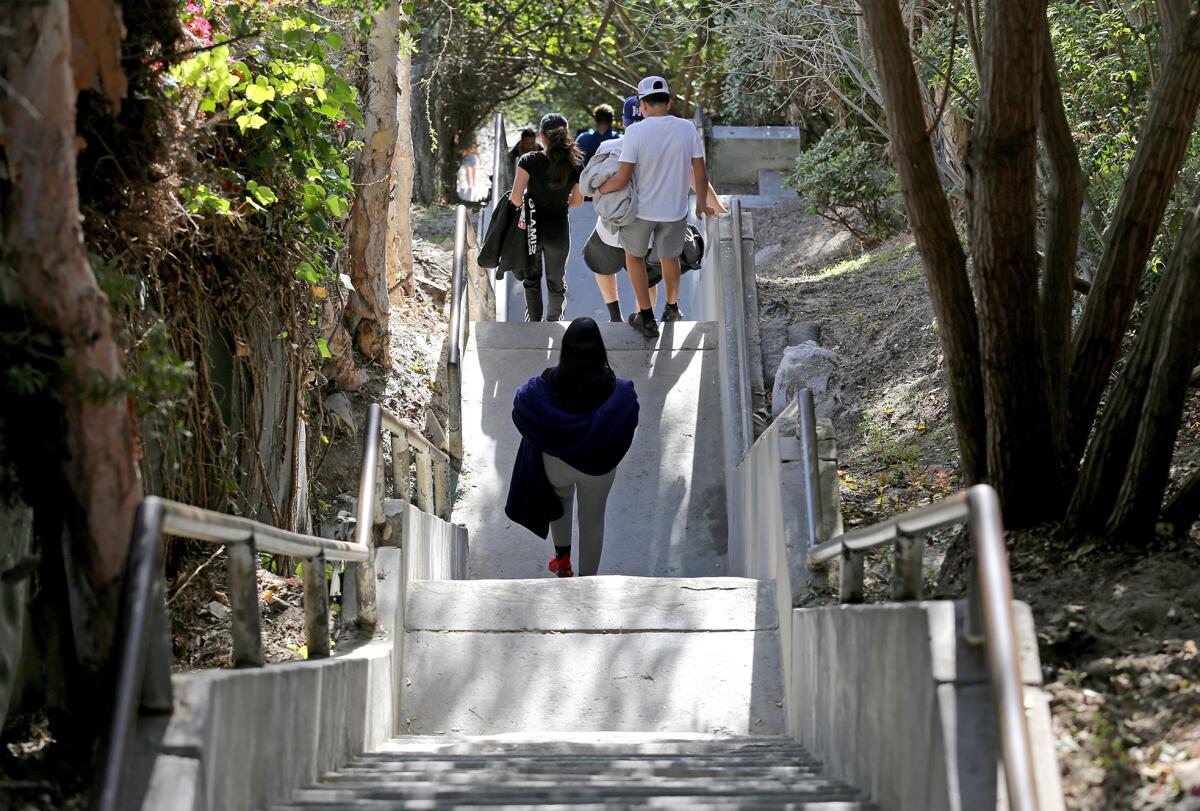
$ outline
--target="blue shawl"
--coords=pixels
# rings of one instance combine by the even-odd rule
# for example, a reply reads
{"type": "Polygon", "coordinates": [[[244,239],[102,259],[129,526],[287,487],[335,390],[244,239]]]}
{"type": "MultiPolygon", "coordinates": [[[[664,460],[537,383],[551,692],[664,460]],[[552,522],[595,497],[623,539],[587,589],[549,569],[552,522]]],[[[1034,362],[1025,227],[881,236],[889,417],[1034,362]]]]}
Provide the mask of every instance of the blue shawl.
{"type": "Polygon", "coordinates": [[[513,421],[522,438],[515,460],[505,511],[508,517],[542,538],[547,538],[550,523],[564,516],[562,504],[546,476],[542,454],[546,453],[589,475],[603,475],[614,469],[630,448],[638,421],[639,406],[632,381],[617,379],[612,394],[594,411],[578,413],[563,410],[555,401],[548,383],[539,376],[532,378],[519,388],[514,399],[513,421]]]}

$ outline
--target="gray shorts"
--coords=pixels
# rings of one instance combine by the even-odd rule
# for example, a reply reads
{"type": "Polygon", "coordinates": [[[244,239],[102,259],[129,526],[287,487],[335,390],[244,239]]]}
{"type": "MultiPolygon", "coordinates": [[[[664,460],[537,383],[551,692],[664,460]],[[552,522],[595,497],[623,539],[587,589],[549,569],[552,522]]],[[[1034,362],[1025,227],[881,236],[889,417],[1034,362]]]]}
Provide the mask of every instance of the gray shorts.
{"type": "Polygon", "coordinates": [[[622,226],[619,234],[622,247],[629,254],[636,257],[647,257],[652,240],[658,256],[677,257],[683,253],[687,222],[686,218],[671,222],[660,222],[644,220],[639,218],[629,225],[622,226]]]}

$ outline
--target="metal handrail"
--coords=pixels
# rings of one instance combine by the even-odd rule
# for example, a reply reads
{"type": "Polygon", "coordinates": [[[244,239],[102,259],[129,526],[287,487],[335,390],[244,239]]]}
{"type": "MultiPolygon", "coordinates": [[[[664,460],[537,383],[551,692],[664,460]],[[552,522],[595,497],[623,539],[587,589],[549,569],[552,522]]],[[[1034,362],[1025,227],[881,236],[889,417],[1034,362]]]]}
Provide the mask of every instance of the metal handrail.
{"type": "Polygon", "coordinates": [[[750,355],[747,344],[744,290],[744,270],[742,224],[742,207],[740,198],[734,197],[731,203],[731,237],[734,268],[733,272],[735,292],[734,305],[739,308],[739,317],[735,318],[735,337],[740,358],[737,384],[740,403],[742,407],[738,409],[742,442],[740,448],[743,453],[749,450],[754,443],[752,416],[753,408],[748,366],[750,361],[750,355]]]}
{"type": "Polygon", "coordinates": [[[449,339],[447,361],[449,397],[448,408],[449,457],[460,463],[462,459],[462,432],[461,393],[462,379],[461,364],[463,349],[470,335],[471,321],[495,318],[495,300],[485,273],[481,272],[475,260],[475,252],[479,245],[475,231],[470,225],[466,207],[461,205],[457,208],[449,322],[449,339]]]}
{"type": "Polygon", "coordinates": [[[842,559],[841,598],[844,603],[862,600],[863,557],[866,552],[892,542],[896,545],[893,579],[893,595],[905,599],[920,599],[922,536],[933,530],[966,523],[974,543],[977,565],[968,597],[967,642],[985,647],[996,709],[1009,805],[1015,811],[1036,811],[1038,805],[1032,753],[1019,666],[1019,649],[1012,603],[1012,589],[998,496],[993,488],[981,483],[941,500],[867,528],[846,533],[810,549],[808,556],[810,568],[821,568],[836,558],[842,559]]]}
{"type": "Polygon", "coordinates": [[[407,498],[408,451],[414,444],[420,454],[417,465],[417,508],[448,518],[449,457],[425,438],[417,428],[374,403],[368,409],[360,475],[354,543],[293,532],[239,516],[233,516],[153,496],[142,499],[135,516],[114,651],[117,668],[116,693],[97,799],[99,811],[116,811],[120,806],[122,781],[139,711],[168,715],[173,709],[170,648],[165,593],[161,575],[161,540],[165,534],[225,545],[228,563],[234,665],[258,667],[264,663],[259,616],[256,572],[258,551],[304,558],[304,608],[309,659],[329,656],[329,605],[324,566],[326,559],[358,564],[355,581],[357,623],[365,631],[373,629],[376,621],[374,568],[371,554],[375,528],[383,519],[382,458],[379,445],[384,430],[393,436],[394,492],[398,497],[407,498]]]}

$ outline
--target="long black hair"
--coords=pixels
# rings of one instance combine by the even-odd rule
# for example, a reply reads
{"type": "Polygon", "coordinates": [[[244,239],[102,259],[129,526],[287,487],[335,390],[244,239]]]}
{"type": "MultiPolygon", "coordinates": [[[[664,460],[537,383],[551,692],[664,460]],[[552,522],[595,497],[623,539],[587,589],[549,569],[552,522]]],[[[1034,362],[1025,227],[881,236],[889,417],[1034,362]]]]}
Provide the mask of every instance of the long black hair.
{"type": "Polygon", "coordinates": [[[567,185],[575,168],[579,165],[583,154],[570,133],[566,118],[559,113],[549,113],[542,118],[539,129],[546,142],[546,152],[550,166],[548,174],[549,186],[557,188],[561,188],[567,185]]]}
{"type": "Polygon", "coordinates": [[[549,385],[555,400],[565,411],[582,412],[594,410],[604,403],[612,393],[616,378],[608,362],[607,353],[599,327],[591,317],[578,317],[571,322],[563,337],[558,365],[545,370],[543,377],[549,385]]]}

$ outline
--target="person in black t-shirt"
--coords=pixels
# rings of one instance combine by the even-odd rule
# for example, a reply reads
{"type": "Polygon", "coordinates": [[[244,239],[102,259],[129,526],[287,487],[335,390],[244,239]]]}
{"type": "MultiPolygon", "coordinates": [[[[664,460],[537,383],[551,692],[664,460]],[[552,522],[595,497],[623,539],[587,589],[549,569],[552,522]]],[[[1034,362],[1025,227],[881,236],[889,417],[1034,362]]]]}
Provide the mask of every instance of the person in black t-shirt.
{"type": "Polygon", "coordinates": [[[525,154],[518,161],[511,197],[512,205],[524,209],[526,228],[536,227],[537,253],[523,279],[526,298],[527,320],[533,322],[543,320],[542,279],[545,275],[547,296],[544,312],[547,321],[557,321],[562,318],[566,295],[565,268],[570,249],[569,209],[582,205],[583,199],[578,183],[582,169],[581,153],[570,133],[567,120],[561,114],[551,113],[543,117],[539,129],[539,138],[544,150],[525,154]],[[527,197],[531,205],[524,206],[527,197]]]}

